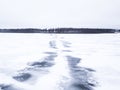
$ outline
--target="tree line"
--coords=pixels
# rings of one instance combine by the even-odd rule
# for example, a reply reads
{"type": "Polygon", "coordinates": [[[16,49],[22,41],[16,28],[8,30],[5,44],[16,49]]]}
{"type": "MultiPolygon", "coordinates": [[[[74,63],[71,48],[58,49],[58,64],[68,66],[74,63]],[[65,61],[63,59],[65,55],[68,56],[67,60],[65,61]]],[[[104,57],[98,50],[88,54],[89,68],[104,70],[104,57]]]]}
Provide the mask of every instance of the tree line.
{"type": "Polygon", "coordinates": [[[77,33],[75,34],[84,33],[114,33],[117,31],[114,29],[106,29],[92,28],[59,28],[45,29],[40,29],[30,28],[27,28],[23,29],[0,29],[0,32],[3,33],[63,33],[70,34],[74,33],[72,34],[77,33]]]}

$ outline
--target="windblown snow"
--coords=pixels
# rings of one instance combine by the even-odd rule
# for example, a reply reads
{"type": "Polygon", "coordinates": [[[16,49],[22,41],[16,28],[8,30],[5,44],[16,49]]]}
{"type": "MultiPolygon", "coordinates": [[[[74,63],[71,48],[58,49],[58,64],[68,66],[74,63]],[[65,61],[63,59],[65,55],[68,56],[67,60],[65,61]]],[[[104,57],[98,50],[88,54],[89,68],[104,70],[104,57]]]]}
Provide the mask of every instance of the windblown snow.
{"type": "Polygon", "coordinates": [[[1,33],[0,36],[0,90],[119,90],[120,86],[120,68],[120,35],[118,34],[23,34],[1,33]]]}

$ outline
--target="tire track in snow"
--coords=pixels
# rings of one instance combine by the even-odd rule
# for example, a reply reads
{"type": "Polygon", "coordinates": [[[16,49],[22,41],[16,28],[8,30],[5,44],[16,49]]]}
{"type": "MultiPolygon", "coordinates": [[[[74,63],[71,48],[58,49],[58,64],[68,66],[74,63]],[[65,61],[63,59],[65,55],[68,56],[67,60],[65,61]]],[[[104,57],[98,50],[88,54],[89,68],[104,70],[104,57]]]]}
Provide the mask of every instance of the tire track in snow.
{"type": "Polygon", "coordinates": [[[77,64],[80,63],[80,62],[82,59],[73,55],[69,54],[70,53],[75,53],[70,50],[71,48],[71,43],[69,41],[65,41],[64,39],[62,40],[61,40],[63,44],[65,50],[62,51],[65,52],[65,53],[67,60],[69,68],[69,73],[70,71],[69,75],[70,79],[69,86],[64,90],[93,90],[93,89],[97,84],[93,77],[93,76],[92,72],[96,72],[92,69],[78,66],[77,64]]]}
{"type": "Polygon", "coordinates": [[[81,58],[73,56],[68,53],[74,53],[69,49],[71,48],[71,44],[69,41],[65,41],[65,39],[56,35],[51,35],[52,38],[50,42],[49,40],[49,46],[54,50],[52,51],[45,51],[44,53],[48,55],[40,60],[39,60],[35,62],[30,62],[28,65],[30,66],[22,70],[18,71],[18,74],[12,77],[15,81],[16,79],[16,83],[14,83],[11,85],[7,85],[1,84],[0,86],[1,90],[93,90],[94,85],[95,87],[94,80],[90,78],[92,78],[92,76],[91,72],[95,71],[94,70],[87,68],[82,67],[78,67],[77,64],[80,63],[81,58]],[[31,84],[28,82],[32,82],[32,84],[31,84]]]}
{"type": "MultiPolygon", "coordinates": [[[[51,52],[47,51],[43,53],[47,55],[47,56],[43,58],[42,58],[39,60],[34,62],[30,62],[28,63],[28,67],[26,67],[23,69],[16,72],[15,73],[11,78],[10,83],[6,84],[7,83],[0,83],[0,90],[35,90],[36,84],[38,81],[39,83],[38,79],[43,77],[47,74],[50,73],[50,70],[53,65],[54,67],[55,62],[54,61],[55,57],[57,57],[57,56],[56,52],[51,52]]],[[[55,41],[50,41],[49,44],[51,48],[55,49],[55,41]]],[[[36,90],[39,90],[39,88],[36,88],[36,90]]]]}
{"type": "Polygon", "coordinates": [[[79,64],[81,59],[77,57],[70,56],[66,56],[69,64],[70,74],[71,72],[71,77],[72,81],[71,79],[71,84],[69,88],[71,88],[68,90],[93,90],[94,85],[95,87],[95,82],[92,76],[92,72],[93,72],[95,71],[89,68],[86,68],[77,66],[78,62],[79,64]]]}

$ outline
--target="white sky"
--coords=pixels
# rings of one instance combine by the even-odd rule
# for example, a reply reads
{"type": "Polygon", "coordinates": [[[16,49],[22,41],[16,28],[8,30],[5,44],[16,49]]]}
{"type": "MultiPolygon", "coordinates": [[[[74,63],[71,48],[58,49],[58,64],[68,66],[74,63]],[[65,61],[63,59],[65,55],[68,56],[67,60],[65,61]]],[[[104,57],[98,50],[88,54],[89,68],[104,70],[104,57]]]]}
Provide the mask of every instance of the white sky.
{"type": "Polygon", "coordinates": [[[120,28],[120,0],[0,0],[0,28],[44,28],[63,27],[76,27],[78,28],[83,27],[87,28],[85,27],[97,28],[95,27],[102,28],[120,28]]]}

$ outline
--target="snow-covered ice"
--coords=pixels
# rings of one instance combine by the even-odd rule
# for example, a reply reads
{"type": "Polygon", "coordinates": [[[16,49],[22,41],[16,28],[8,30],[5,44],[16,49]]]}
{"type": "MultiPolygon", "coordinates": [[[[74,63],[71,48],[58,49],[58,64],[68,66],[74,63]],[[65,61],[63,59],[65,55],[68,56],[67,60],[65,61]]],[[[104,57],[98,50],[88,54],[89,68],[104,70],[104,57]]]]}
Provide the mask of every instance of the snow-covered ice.
{"type": "Polygon", "coordinates": [[[120,34],[24,34],[0,33],[0,90],[119,90],[120,86],[119,87],[120,81],[120,59],[120,34]]]}

